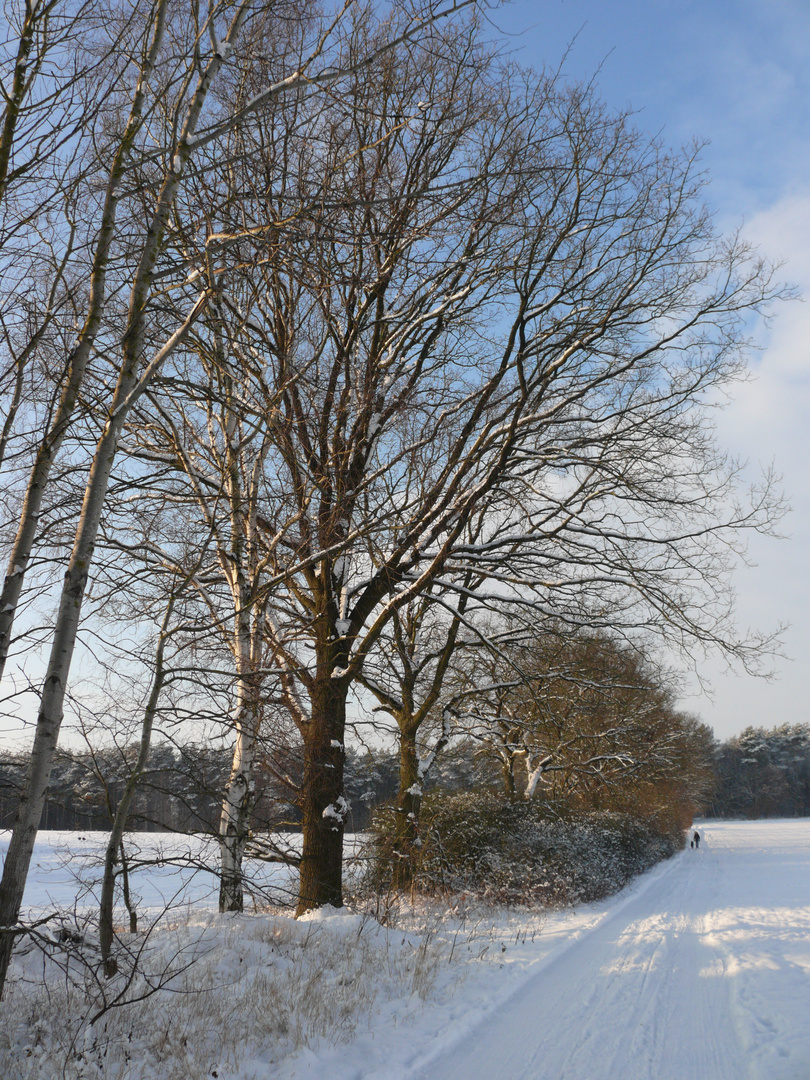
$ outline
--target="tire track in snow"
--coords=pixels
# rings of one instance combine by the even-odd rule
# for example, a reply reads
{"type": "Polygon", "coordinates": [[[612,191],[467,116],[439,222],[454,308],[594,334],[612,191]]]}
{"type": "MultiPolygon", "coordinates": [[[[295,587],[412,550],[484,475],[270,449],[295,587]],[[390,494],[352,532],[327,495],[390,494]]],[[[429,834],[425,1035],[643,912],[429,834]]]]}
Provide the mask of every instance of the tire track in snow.
{"type": "Polygon", "coordinates": [[[414,1080],[569,1080],[743,1080],[753,1075],[739,1038],[738,1009],[733,1008],[726,960],[706,933],[707,920],[717,903],[722,868],[715,852],[683,852],[639,894],[630,897],[589,933],[564,950],[487,1019],[471,1037],[415,1075],[414,1080]]]}
{"type": "Polygon", "coordinates": [[[753,867],[737,857],[737,865],[725,865],[741,879],[733,890],[737,904],[715,910],[707,920],[707,939],[719,954],[730,993],[730,1012],[748,1063],[747,1076],[754,1080],[808,1080],[810,1076],[810,1028],[807,1021],[810,1005],[810,879],[805,838],[810,822],[797,820],[730,823],[724,827],[761,844],[753,867]]]}

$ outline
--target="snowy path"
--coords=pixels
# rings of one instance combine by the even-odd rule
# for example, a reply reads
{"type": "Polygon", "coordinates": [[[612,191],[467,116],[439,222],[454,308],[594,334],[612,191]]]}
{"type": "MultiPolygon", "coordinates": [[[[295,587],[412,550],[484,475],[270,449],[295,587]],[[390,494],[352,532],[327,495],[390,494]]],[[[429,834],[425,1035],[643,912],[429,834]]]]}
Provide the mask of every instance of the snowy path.
{"type": "Polygon", "coordinates": [[[783,822],[711,823],[699,852],[689,850],[651,874],[645,887],[618,904],[590,931],[548,959],[536,973],[470,1033],[448,1048],[446,1031],[441,1054],[426,1053],[411,1080],[724,1080],[808,1080],[810,1076],[810,822],[783,822]]]}

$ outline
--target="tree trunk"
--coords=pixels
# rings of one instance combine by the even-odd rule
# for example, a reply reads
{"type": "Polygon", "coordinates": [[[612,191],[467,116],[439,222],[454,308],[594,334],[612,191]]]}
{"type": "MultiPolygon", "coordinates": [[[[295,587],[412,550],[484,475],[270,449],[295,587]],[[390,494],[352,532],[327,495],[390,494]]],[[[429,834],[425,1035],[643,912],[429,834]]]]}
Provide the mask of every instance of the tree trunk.
{"type": "MultiPolygon", "coordinates": [[[[100,519],[123,417],[119,417],[109,423],[99,443],[88,482],[70,564],[65,575],[48,668],[41,695],[40,708],[25,787],[21,796],[0,884],[0,927],[16,924],[47,790],[63,715],[64,698],[79,624],[81,609],[100,519]]],[[[4,985],[11,954],[12,935],[3,935],[0,939],[0,994],[4,985]]]]}
{"type": "MultiPolygon", "coordinates": [[[[123,340],[123,357],[109,417],[95,450],[68,568],[65,574],[30,760],[26,785],[20,800],[0,884],[0,927],[11,927],[17,922],[53,763],[63,716],[63,707],[86,587],[101,516],[120,435],[131,407],[165,358],[180,343],[208,296],[202,295],[183,324],[143,369],[143,316],[153,270],[182,170],[191,152],[190,140],[211,81],[207,76],[202,80],[190,107],[177,155],[181,168],[166,175],[146,236],[132,284],[127,332],[123,340]]],[[[13,945],[13,935],[3,933],[0,937],[0,997],[4,988],[13,945]]],[[[161,1],[152,40],[153,52],[158,52],[166,3],[161,1]]],[[[13,570],[5,585],[15,589],[18,575],[13,570]]],[[[100,321],[103,306],[92,316],[100,321]]],[[[209,73],[222,62],[209,63],[209,73]]]]}
{"type": "MultiPolygon", "coordinates": [[[[157,370],[160,363],[182,340],[207,297],[203,294],[185,321],[156,355],[142,376],[138,378],[138,356],[128,349],[119,376],[108,421],[96,447],[86,486],[69,565],[64,578],[47,671],[40,699],[40,706],[24,791],[21,796],[0,884],[0,928],[17,922],[26,880],[44,804],[63,716],[63,707],[89,572],[119,439],[130,409],[147,384],[149,370],[157,370]]],[[[0,998],[4,986],[11,954],[12,935],[0,935],[0,998]]]]}
{"type": "MultiPolygon", "coordinates": [[[[162,624],[156,652],[153,680],[143,718],[138,758],[126,783],[115,814],[105,854],[105,861],[100,903],[99,929],[101,954],[105,972],[109,977],[116,973],[117,966],[111,955],[113,935],[113,907],[116,857],[120,854],[125,889],[128,893],[127,869],[123,847],[123,835],[132,801],[147,764],[155,715],[164,680],[164,658],[166,634],[174,605],[174,597],[169,602],[162,624]]],[[[127,899],[126,905],[130,913],[130,926],[137,920],[127,899]]]]}
{"type": "Polygon", "coordinates": [[[137,908],[134,903],[129,888],[129,870],[123,840],[120,847],[121,872],[122,880],[122,892],[125,906],[129,915],[129,928],[131,934],[136,934],[138,925],[137,908]]]}
{"type": "Polygon", "coordinates": [[[239,504],[233,509],[235,546],[233,553],[233,563],[237,568],[234,590],[235,616],[235,655],[237,672],[235,730],[236,735],[230,776],[223,800],[219,834],[221,856],[219,910],[240,912],[244,909],[243,858],[249,836],[255,797],[254,762],[259,725],[258,701],[261,690],[261,643],[257,625],[253,623],[250,590],[244,576],[245,553],[243,539],[243,497],[238,486],[238,477],[231,477],[231,490],[239,504]]]}
{"type": "Polygon", "coordinates": [[[254,711],[242,706],[237,724],[237,734],[231,773],[223,802],[219,836],[221,856],[219,907],[220,912],[242,912],[244,907],[244,892],[242,866],[244,851],[249,837],[251,817],[255,793],[255,784],[253,778],[253,765],[256,721],[254,711]]]}
{"type": "MultiPolygon", "coordinates": [[[[30,68],[31,52],[37,38],[38,24],[44,21],[44,12],[30,4],[26,4],[24,17],[20,31],[13,79],[9,92],[4,92],[5,106],[5,117],[0,136],[0,202],[6,197],[9,167],[18,122],[27,96],[33,88],[30,68]]],[[[47,37],[42,38],[43,50],[47,42],[47,37]]],[[[39,59],[43,58],[41,53],[39,59]]]]}
{"type": "Polygon", "coordinates": [[[394,890],[404,890],[411,886],[421,843],[419,832],[419,814],[422,798],[421,783],[419,773],[419,761],[414,732],[402,729],[400,739],[400,778],[396,806],[392,883],[394,890]]]}
{"type": "MultiPolygon", "coordinates": [[[[31,555],[42,507],[56,456],[61,447],[79,399],[87,365],[100,329],[106,301],[106,279],[111,249],[116,235],[116,217],[119,200],[119,188],[123,180],[133,145],[142,125],[142,117],[148,84],[162,45],[168,1],[162,0],[155,9],[150,44],[142,64],[126,129],[111,164],[90,279],[89,305],[86,320],[67,362],[65,384],[49,428],[41,440],[28,482],[17,533],[9,560],[8,569],[0,595],[0,677],[3,672],[10,648],[13,625],[31,555]]],[[[4,976],[0,973],[0,987],[4,976]]]]}
{"type": "Polygon", "coordinates": [[[517,794],[516,784],[514,772],[514,755],[507,753],[502,756],[502,774],[504,785],[504,792],[507,797],[511,799],[516,798],[517,794]]]}
{"type": "Polygon", "coordinates": [[[316,683],[311,698],[312,710],[305,737],[303,786],[301,794],[303,843],[296,916],[328,904],[338,908],[343,906],[342,881],[343,840],[345,821],[349,808],[343,794],[344,745],[347,686],[344,679],[334,679],[328,674],[316,683]]]}

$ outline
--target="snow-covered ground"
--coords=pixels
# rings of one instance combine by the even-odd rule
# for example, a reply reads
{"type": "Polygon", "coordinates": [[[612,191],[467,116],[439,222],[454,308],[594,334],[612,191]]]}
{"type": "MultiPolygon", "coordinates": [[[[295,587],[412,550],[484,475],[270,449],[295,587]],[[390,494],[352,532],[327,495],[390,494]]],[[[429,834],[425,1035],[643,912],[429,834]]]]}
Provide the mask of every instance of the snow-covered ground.
{"type": "MultiPolygon", "coordinates": [[[[606,902],[556,914],[473,912],[413,931],[415,917],[402,912],[396,929],[385,929],[358,914],[322,912],[303,924],[272,915],[227,917],[210,914],[211,897],[198,894],[177,930],[154,935],[153,964],[179,947],[196,962],[183,977],[198,996],[160,992],[141,1004],[141,1027],[118,1009],[81,1034],[76,1069],[65,1074],[143,1080],[216,1076],[221,1080],[463,1080],[792,1080],[810,1077],[810,821],[705,823],[700,851],[686,850],[606,902]],[[125,1056],[114,1042],[128,1039],[125,1056]]],[[[30,987],[17,985],[0,1032],[0,1060],[9,1075],[51,1077],[57,1057],[50,1020],[33,1036],[24,1038],[26,1009],[41,1022],[43,1005],[30,987]]],[[[45,838],[28,904],[35,910],[58,886],[45,838]]],[[[64,1010],[76,1007],[76,997],[59,999],[52,984],[47,998],[64,1010]]],[[[24,958],[17,970],[33,975],[24,958]]]]}
{"type": "Polygon", "coordinates": [[[501,1078],[512,1080],[691,1080],[808,1080],[810,1071],[810,821],[773,821],[744,823],[706,823],[700,851],[687,850],[608,905],[602,920],[540,961],[528,981],[476,1025],[475,1030],[442,1050],[411,1075],[438,1080],[501,1078]]]}
{"type": "MultiPolygon", "coordinates": [[[[146,916],[156,916],[168,908],[177,917],[181,910],[218,910],[218,844],[212,836],[146,832],[125,834],[125,848],[130,869],[130,883],[139,911],[146,916]]],[[[38,835],[23,901],[23,915],[35,916],[52,908],[83,911],[97,909],[104,857],[108,834],[101,832],[42,831],[38,835]]],[[[255,903],[289,904],[295,897],[295,874],[277,864],[250,861],[250,873],[255,903]]],[[[0,831],[0,852],[4,860],[10,833],[0,831]]]]}

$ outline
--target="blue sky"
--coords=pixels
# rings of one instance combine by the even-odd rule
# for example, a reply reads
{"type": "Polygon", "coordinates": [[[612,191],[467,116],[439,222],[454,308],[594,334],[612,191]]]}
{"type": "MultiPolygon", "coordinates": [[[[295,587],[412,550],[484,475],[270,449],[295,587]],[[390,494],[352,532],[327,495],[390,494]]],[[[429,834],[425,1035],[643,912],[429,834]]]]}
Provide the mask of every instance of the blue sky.
{"type": "Polygon", "coordinates": [[[758,329],[759,352],[752,357],[753,380],[741,387],[719,421],[721,443],[752,464],[752,476],[759,464],[775,461],[794,511],[782,526],[790,538],[780,541],[755,538],[750,553],[756,565],[737,574],[739,624],[770,630],[783,621],[791,624],[784,638],[786,658],[776,661],[773,682],[727,673],[721,661],[708,661],[700,671],[713,684],[714,694],[686,693],[682,706],[701,715],[723,739],[750,724],[772,725],[810,720],[810,273],[810,0],[513,0],[490,13],[494,32],[524,64],[556,68],[567,51],[563,71],[576,80],[595,78],[602,97],[615,108],[633,108],[638,125],[676,146],[696,140],[707,141],[702,158],[712,178],[707,198],[724,230],[742,225],[746,235],[773,259],[785,261],[783,276],[797,285],[809,301],[781,306],[772,325],[758,329]]]}
{"type": "MultiPolygon", "coordinates": [[[[810,5],[806,0],[645,0],[516,0],[492,13],[492,24],[508,34],[517,59],[536,67],[556,67],[571,44],[562,70],[576,80],[595,76],[601,95],[613,107],[634,109],[638,125],[676,146],[697,139],[708,142],[701,156],[712,178],[707,200],[724,230],[742,226],[745,235],[774,260],[785,261],[782,275],[810,299],[810,5]]],[[[782,621],[791,624],[784,638],[787,658],[775,661],[775,677],[771,682],[727,673],[721,661],[709,661],[701,670],[714,686],[712,698],[696,691],[682,700],[683,706],[700,714],[724,738],[751,724],[772,725],[810,720],[810,485],[807,476],[810,452],[810,302],[781,305],[771,326],[757,329],[760,351],[752,356],[753,381],[740,387],[719,421],[721,442],[756,468],[775,460],[793,509],[781,528],[789,537],[781,541],[754,539],[749,552],[756,566],[741,569],[737,577],[739,624],[770,629],[782,621]]]]}
{"type": "Polygon", "coordinates": [[[810,111],[810,4],[793,0],[718,2],[687,0],[514,0],[492,14],[492,23],[511,36],[517,57],[534,66],[556,66],[570,42],[571,48],[563,70],[576,79],[596,76],[603,97],[615,107],[631,107],[638,112],[638,124],[654,132],[660,131],[675,145],[697,137],[711,141],[704,158],[712,173],[718,208],[738,218],[770,205],[800,182],[807,165],[805,141],[810,111]]]}

